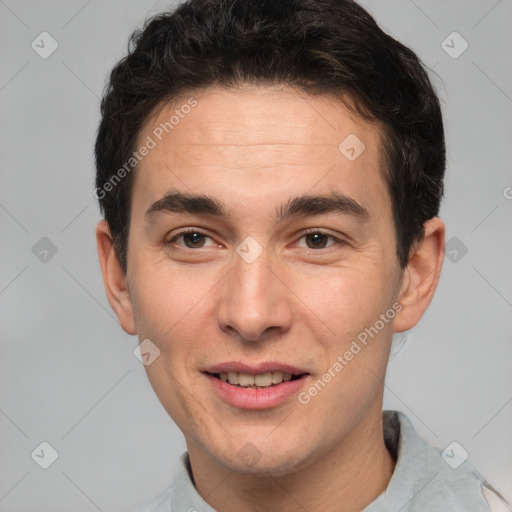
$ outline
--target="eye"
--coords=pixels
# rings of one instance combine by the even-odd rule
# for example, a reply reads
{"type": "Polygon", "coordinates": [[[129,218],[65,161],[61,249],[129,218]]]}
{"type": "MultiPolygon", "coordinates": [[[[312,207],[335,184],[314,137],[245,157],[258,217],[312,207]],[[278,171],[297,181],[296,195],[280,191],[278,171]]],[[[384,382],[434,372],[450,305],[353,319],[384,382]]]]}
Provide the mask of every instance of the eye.
{"type": "Polygon", "coordinates": [[[337,244],[342,242],[333,236],[328,234],[321,231],[312,231],[302,236],[300,240],[305,239],[306,247],[310,249],[323,249],[337,244]],[[328,244],[330,238],[335,243],[328,244]]]}
{"type": "Polygon", "coordinates": [[[166,245],[175,244],[179,239],[183,239],[183,244],[176,244],[191,249],[195,249],[205,247],[207,240],[211,240],[210,246],[216,246],[215,242],[209,237],[205,234],[200,231],[196,230],[185,230],[187,231],[182,231],[174,236],[171,240],[166,241],[166,245]]]}

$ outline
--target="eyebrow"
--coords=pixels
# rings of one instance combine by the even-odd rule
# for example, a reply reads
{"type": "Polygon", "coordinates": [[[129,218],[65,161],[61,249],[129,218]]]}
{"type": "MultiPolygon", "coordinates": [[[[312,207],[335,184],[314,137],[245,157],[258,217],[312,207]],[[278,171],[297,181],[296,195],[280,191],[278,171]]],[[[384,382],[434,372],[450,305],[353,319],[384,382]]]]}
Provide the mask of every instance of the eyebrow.
{"type": "Polygon", "coordinates": [[[197,195],[185,194],[177,192],[169,192],[163,197],[151,205],[144,214],[147,221],[151,221],[153,217],[166,212],[175,213],[179,213],[214,216],[215,217],[228,217],[228,213],[224,206],[218,201],[205,195],[197,195]]]}
{"type": "Polygon", "coordinates": [[[352,216],[361,221],[367,221],[370,217],[369,211],[363,206],[353,199],[347,196],[333,192],[327,195],[304,195],[289,200],[285,205],[281,206],[277,219],[279,221],[294,216],[320,215],[330,213],[335,213],[352,216]]]}
{"type": "MultiPolygon", "coordinates": [[[[355,200],[347,196],[333,192],[326,195],[305,195],[291,198],[276,211],[276,221],[278,222],[291,217],[320,215],[330,213],[337,213],[352,216],[361,221],[367,221],[370,217],[369,211],[355,200]]],[[[170,192],[152,204],[145,213],[146,222],[150,222],[156,217],[164,213],[174,213],[200,215],[221,218],[228,218],[230,213],[223,203],[214,198],[204,195],[196,195],[177,192],[170,192]]]]}

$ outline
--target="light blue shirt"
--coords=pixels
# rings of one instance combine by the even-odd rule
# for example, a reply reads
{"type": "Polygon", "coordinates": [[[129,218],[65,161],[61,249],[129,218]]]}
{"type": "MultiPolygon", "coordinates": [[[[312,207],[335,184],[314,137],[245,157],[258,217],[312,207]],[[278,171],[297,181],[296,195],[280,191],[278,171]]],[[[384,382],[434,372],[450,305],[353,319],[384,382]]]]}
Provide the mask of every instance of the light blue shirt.
{"type": "MultiPolygon", "coordinates": [[[[396,457],[396,465],[391,479],[386,490],[361,512],[498,512],[509,510],[504,504],[497,493],[482,477],[466,459],[463,463],[463,452],[455,447],[445,451],[443,457],[440,451],[419,437],[411,423],[403,413],[394,411],[383,411],[384,436],[387,448],[396,457]]],[[[196,490],[192,481],[188,453],[184,452],[177,461],[173,485],[137,512],[218,512],[205,502],[196,490]]]]}

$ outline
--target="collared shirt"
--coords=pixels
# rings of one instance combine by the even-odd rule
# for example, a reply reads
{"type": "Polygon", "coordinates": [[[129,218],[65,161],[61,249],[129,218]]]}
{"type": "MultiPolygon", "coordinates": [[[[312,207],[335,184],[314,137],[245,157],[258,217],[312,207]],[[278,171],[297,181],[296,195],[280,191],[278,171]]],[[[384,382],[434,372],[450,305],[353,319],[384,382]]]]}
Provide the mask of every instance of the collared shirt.
{"type": "MultiPolygon", "coordinates": [[[[499,495],[483,478],[464,457],[465,453],[460,445],[449,445],[443,454],[418,436],[413,426],[403,413],[394,411],[383,411],[384,438],[387,448],[396,460],[395,468],[386,490],[361,512],[502,512],[510,510],[499,495]]],[[[205,502],[194,487],[188,453],[184,452],[177,461],[173,485],[137,512],[218,512],[205,502]]]]}

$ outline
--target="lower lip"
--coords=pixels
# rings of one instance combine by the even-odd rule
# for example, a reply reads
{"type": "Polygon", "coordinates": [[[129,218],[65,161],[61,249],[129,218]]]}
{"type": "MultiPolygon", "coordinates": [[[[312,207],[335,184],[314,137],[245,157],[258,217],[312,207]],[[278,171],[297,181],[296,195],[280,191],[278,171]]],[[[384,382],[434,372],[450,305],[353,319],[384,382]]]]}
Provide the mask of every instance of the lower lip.
{"type": "Polygon", "coordinates": [[[304,386],[306,379],[309,375],[304,375],[298,379],[291,381],[286,381],[268,388],[255,389],[257,388],[244,388],[235,386],[221,380],[209,374],[205,373],[205,375],[221,399],[234,406],[242,409],[261,410],[279,406],[296,393],[304,386]]]}

